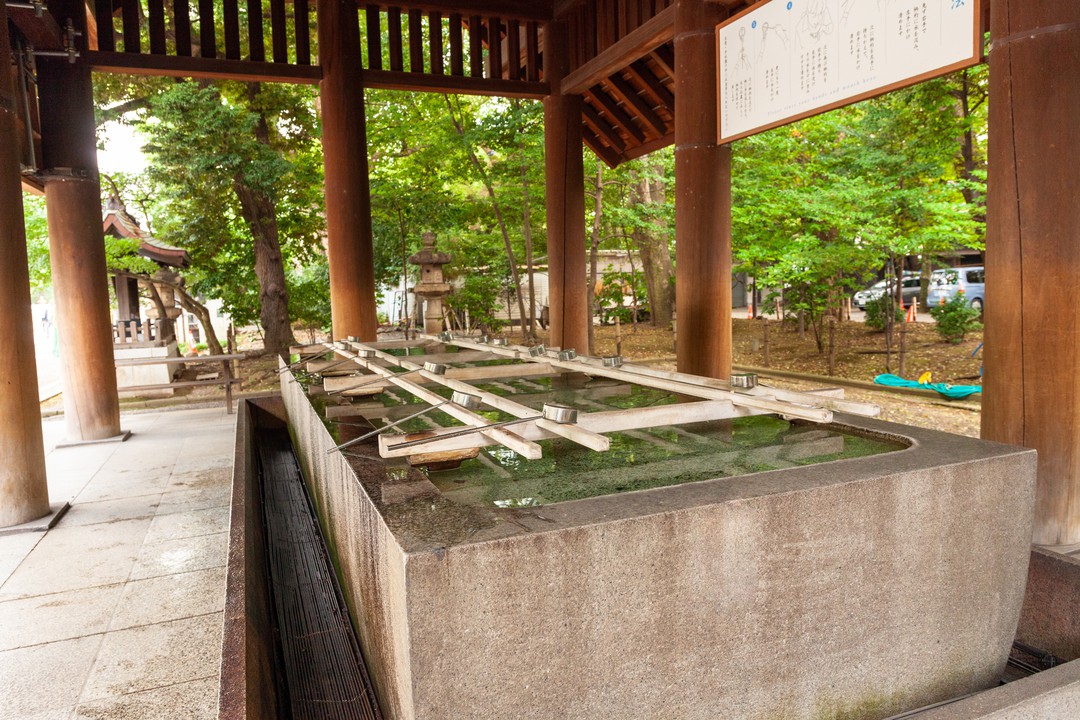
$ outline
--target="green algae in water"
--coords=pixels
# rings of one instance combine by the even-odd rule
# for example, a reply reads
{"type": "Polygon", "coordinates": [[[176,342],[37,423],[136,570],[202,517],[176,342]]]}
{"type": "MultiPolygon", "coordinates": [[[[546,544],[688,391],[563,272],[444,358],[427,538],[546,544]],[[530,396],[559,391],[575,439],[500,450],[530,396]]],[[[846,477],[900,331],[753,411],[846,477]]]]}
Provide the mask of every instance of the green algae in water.
{"type": "Polygon", "coordinates": [[[701,423],[686,426],[653,428],[629,433],[610,433],[611,450],[599,454],[565,439],[540,441],[544,456],[538,460],[529,460],[499,445],[481,449],[482,459],[466,460],[458,469],[430,473],[430,480],[444,493],[468,487],[483,487],[482,503],[504,508],[526,507],[733,476],[877,454],[902,448],[902,444],[831,430],[824,432],[811,425],[790,422],[773,416],[755,416],[728,421],[701,423]],[[842,451],[812,455],[817,451],[834,449],[842,437],[842,451]],[[651,441],[651,435],[663,441],[651,441]]]}

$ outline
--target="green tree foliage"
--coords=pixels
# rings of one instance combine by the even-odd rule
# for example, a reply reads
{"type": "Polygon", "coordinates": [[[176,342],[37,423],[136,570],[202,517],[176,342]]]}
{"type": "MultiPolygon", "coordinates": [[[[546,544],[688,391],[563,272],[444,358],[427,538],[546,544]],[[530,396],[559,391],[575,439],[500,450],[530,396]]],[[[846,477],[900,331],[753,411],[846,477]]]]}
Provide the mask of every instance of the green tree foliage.
{"type": "Polygon", "coordinates": [[[161,239],[187,249],[192,257],[191,287],[199,294],[222,299],[226,309],[237,323],[262,322],[267,350],[280,351],[293,341],[289,320],[285,266],[301,265],[316,260],[321,255],[320,234],[323,229],[321,159],[311,89],[302,86],[223,83],[214,86],[186,82],[174,84],[149,99],[149,111],[140,126],[147,139],[151,165],[148,175],[156,189],[156,233],[161,239]]]}

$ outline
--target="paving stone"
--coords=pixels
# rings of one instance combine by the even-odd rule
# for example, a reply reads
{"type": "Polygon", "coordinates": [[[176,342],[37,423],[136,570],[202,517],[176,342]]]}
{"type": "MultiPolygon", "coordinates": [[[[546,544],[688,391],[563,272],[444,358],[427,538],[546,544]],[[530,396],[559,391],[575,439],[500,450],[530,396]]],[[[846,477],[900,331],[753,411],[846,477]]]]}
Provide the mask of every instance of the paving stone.
{"type": "Polygon", "coordinates": [[[115,630],[197,616],[224,610],[226,568],[217,567],[192,572],[175,574],[129,582],[125,585],[109,629],[115,630]]]}
{"type": "Polygon", "coordinates": [[[81,637],[101,633],[107,630],[115,608],[123,590],[122,583],[0,602],[0,651],[81,637]]]}
{"type": "Polygon", "coordinates": [[[78,702],[85,681],[89,673],[102,641],[102,634],[87,637],[0,652],[0,720],[24,720],[29,717],[56,717],[56,709],[72,707],[78,702]]]}
{"type": "Polygon", "coordinates": [[[219,670],[222,617],[219,612],[207,615],[112,632],[105,635],[81,696],[82,703],[215,676],[219,670]]]}
{"type": "Polygon", "coordinates": [[[141,720],[211,720],[217,716],[219,682],[213,677],[129,694],[79,705],[73,717],[79,720],[130,720],[136,718],[141,720]]]}
{"type": "Polygon", "coordinates": [[[54,593],[74,589],[112,584],[126,581],[139,555],[139,550],[151,521],[146,518],[83,526],[54,528],[46,534],[0,589],[0,600],[54,593]]]}
{"type": "Polygon", "coordinates": [[[132,580],[141,579],[222,566],[226,563],[227,555],[228,533],[224,532],[218,534],[172,540],[143,546],[130,576],[132,580]]]}
{"type": "Polygon", "coordinates": [[[226,506],[164,514],[160,514],[153,519],[145,540],[146,544],[154,544],[166,541],[225,532],[229,530],[229,520],[230,508],[226,506]]]}

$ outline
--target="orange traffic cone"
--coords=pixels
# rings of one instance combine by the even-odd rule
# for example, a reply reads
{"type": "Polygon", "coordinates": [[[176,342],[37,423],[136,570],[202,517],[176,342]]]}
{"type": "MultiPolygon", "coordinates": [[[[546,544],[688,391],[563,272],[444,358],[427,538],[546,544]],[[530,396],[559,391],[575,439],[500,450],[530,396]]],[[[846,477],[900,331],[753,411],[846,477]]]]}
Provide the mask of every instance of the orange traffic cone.
{"type": "Polygon", "coordinates": [[[917,321],[916,308],[917,301],[914,300],[908,308],[906,315],[906,322],[913,323],[917,321]]]}

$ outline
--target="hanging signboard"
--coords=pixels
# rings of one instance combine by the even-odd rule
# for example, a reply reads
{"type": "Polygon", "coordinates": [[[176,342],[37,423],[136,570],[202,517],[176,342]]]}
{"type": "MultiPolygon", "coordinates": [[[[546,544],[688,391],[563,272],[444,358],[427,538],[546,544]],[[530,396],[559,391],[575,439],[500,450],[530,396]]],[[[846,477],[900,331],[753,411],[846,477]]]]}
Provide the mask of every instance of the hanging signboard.
{"type": "Polygon", "coordinates": [[[721,144],[979,63],[982,52],[979,0],[765,0],[717,27],[719,138],[721,144]]]}

